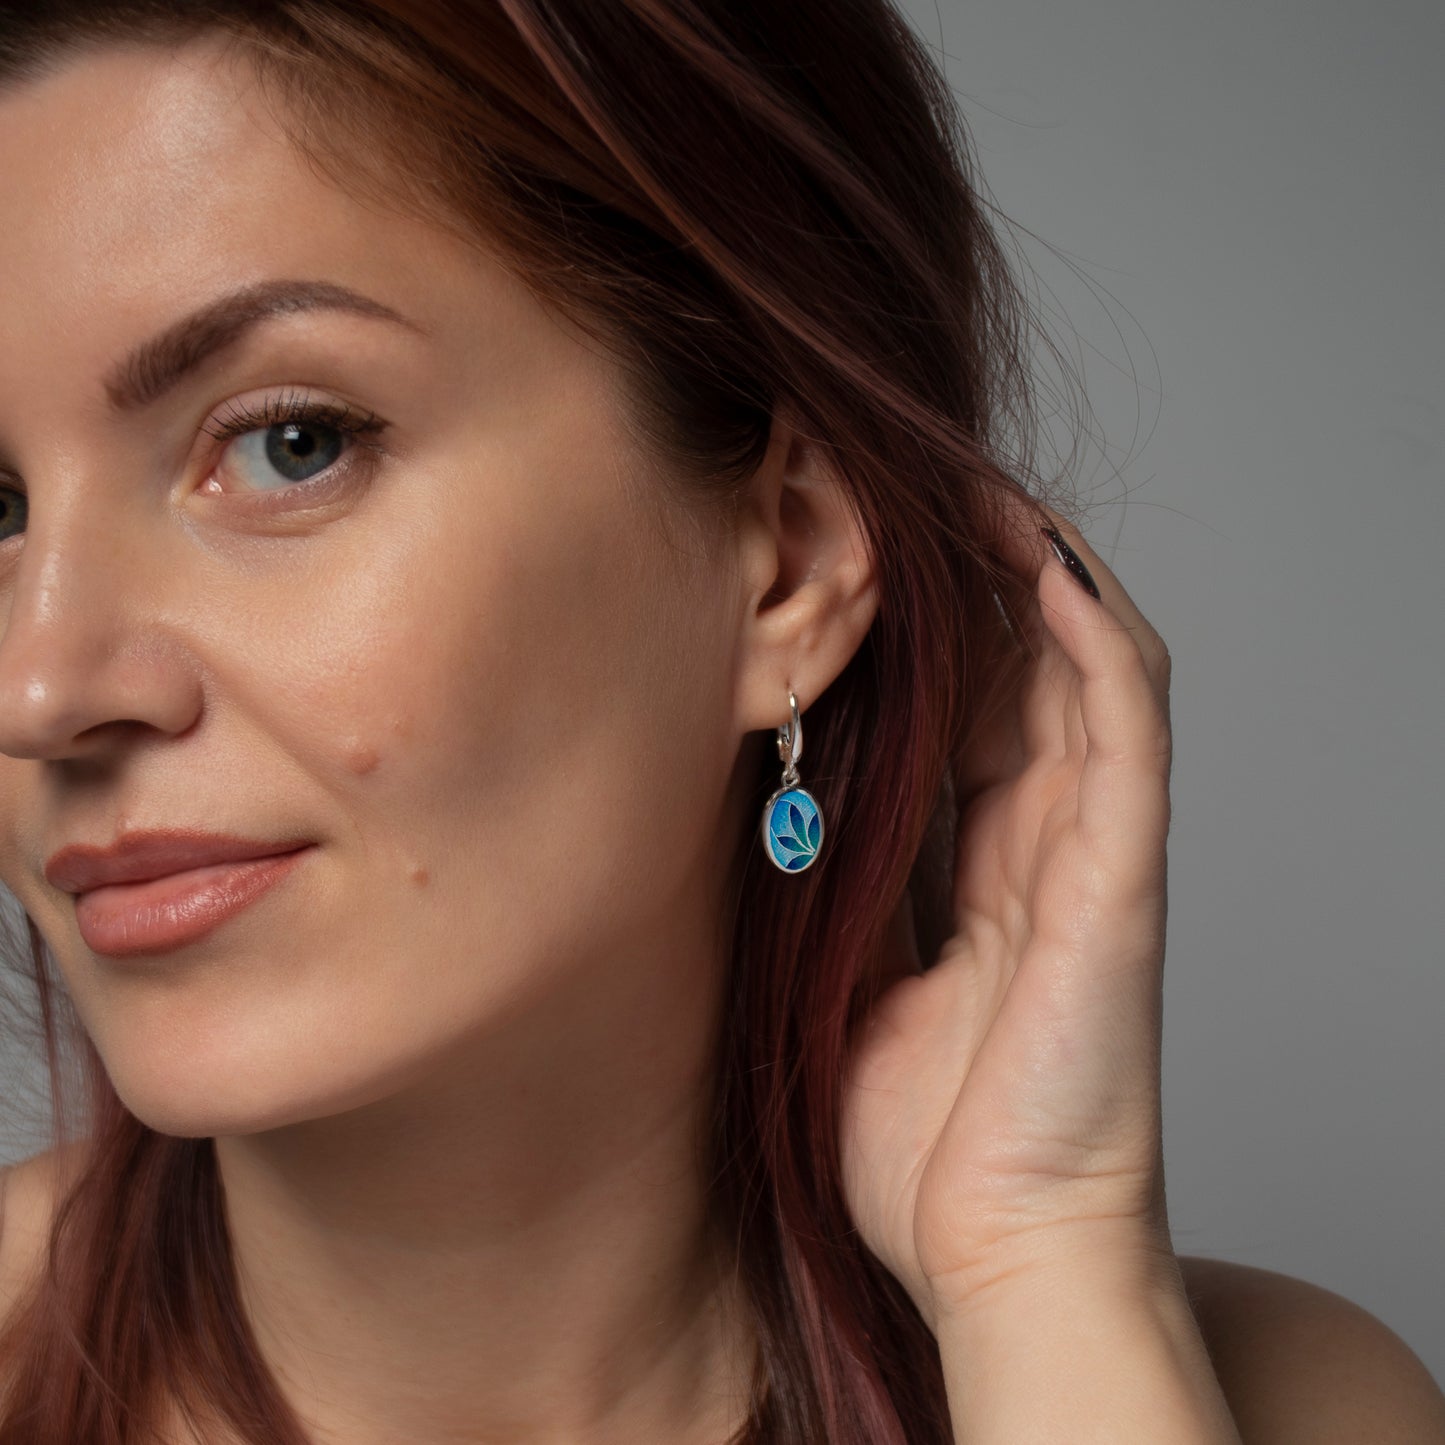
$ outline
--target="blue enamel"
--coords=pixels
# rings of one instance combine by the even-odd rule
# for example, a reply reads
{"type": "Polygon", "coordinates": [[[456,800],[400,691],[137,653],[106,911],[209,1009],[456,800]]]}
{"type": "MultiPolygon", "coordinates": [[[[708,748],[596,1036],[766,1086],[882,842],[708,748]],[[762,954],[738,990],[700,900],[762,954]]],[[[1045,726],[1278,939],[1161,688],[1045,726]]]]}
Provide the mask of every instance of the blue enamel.
{"type": "Polygon", "coordinates": [[[793,788],[779,792],[770,802],[764,813],[763,836],[770,857],[783,871],[798,872],[810,866],[817,858],[822,838],[822,817],[816,801],[806,789],[793,788]]]}

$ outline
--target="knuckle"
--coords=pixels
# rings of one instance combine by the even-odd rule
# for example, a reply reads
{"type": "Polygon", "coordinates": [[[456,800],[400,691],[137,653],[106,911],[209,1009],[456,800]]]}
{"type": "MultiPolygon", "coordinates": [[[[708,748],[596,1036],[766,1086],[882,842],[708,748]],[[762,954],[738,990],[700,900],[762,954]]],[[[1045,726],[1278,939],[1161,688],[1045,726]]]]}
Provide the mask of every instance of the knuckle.
{"type": "Polygon", "coordinates": [[[1135,734],[1138,759],[1150,768],[1161,764],[1166,770],[1172,759],[1173,745],[1172,727],[1166,702],[1151,690],[1141,702],[1142,711],[1137,716],[1135,734]]]}
{"type": "Polygon", "coordinates": [[[1172,674],[1172,656],[1161,636],[1152,628],[1146,625],[1140,629],[1136,639],[1142,656],[1150,676],[1166,688],[1172,674]]]}
{"type": "Polygon", "coordinates": [[[1167,693],[1169,689],[1172,677],[1172,657],[1168,649],[1161,646],[1153,671],[1163,691],[1167,693]]]}
{"type": "Polygon", "coordinates": [[[1159,763],[1168,764],[1172,759],[1172,731],[1167,718],[1160,717],[1155,720],[1150,737],[1150,747],[1152,755],[1159,763]]]}

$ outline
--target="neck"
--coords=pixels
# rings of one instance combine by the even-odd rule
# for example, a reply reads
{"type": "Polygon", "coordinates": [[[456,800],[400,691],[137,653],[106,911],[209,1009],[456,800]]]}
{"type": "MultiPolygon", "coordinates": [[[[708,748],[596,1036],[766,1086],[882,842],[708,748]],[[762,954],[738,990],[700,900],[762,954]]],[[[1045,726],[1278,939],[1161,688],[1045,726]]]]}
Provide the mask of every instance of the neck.
{"type": "Polygon", "coordinates": [[[721,1445],[747,1414],[753,1348],[743,1303],[709,1227],[704,1191],[712,1032],[721,974],[708,960],[671,954],[664,962],[587,968],[562,1000],[530,1012],[382,1097],[337,1114],[214,1141],[244,1307],[266,1360],[319,1445],[377,1445],[398,1440],[607,1442],[646,1439],[721,1445]]]}

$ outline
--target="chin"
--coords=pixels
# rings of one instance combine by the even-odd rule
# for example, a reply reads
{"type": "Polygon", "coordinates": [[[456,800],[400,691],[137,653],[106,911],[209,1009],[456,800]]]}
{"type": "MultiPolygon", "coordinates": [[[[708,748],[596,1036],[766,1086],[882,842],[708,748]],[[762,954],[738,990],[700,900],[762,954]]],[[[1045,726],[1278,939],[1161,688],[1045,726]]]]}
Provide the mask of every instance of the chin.
{"type": "Polygon", "coordinates": [[[122,1103],[142,1123],[157,1133],[181,1139],[253,1134],[315,1117],[314,1107],[307,1101],[283,1094],[273,1087],[265,1099],[228,1096],[224,1090],[210,1090],[194,1081],[189,1086],[157,1089],[146,1083],[127,1085],[112,1079],[122,1103]]]}
{"type": "Polygon", "coordinates": [[[340,1114],[387,1096],[387,1082],[375,1076],[328,1075],[313,1049],[308,1056],[290,1059],[199,1056],[194,1049],[181,1049],[162,1059],[106,1061],[111,1083],[124,1106],[145,1126],[167,1136],[193,1138],[249,1135],[340,1114]]]}

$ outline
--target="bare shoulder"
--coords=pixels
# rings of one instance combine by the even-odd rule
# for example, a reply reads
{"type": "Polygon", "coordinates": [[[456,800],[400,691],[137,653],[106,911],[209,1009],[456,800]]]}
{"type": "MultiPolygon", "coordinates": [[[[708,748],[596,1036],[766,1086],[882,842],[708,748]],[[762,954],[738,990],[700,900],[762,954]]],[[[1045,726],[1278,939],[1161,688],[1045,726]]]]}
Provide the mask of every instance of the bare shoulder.
{"type": "Polygon", "coordinates": [[[0,1323],[6,1318],[43,1261],[51,1224],[63,1190],[84,1162],[84,1143],[78,1143],[52,1150],[0,1169],[0,1323]]]}
{"type": "Polygon", "coordinates": [[[1196,1320],[1245,1445],[1445,1445],[1445,1393],[1413,1350],[1379,1318],[1345,1297],[1303,1279],[1253,1266],[1192,1256],[1179,1257],[1196,1320]]]}

